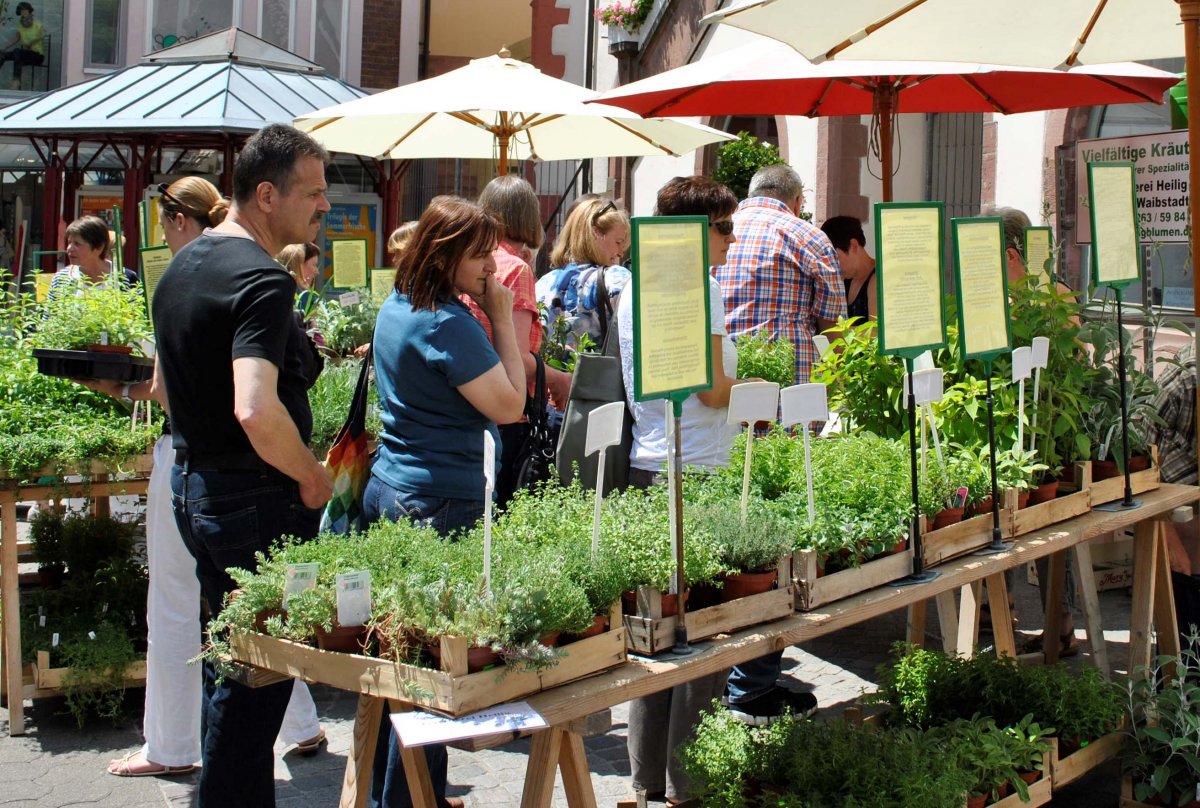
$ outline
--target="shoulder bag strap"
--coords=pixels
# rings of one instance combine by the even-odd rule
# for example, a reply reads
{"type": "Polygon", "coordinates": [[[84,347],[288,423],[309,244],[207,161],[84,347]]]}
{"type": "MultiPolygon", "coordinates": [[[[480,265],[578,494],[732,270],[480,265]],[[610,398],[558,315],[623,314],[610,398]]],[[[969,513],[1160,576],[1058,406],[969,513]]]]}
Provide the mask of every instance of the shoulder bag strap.
{"type": "Polygon", "coordinates": [[[610,326],[611,309],[605,277],[607,268],[600,266],[598,270],[598,276],[596,282],[596,298],[600,329],[600,344],[606,344],[610,326]]]}

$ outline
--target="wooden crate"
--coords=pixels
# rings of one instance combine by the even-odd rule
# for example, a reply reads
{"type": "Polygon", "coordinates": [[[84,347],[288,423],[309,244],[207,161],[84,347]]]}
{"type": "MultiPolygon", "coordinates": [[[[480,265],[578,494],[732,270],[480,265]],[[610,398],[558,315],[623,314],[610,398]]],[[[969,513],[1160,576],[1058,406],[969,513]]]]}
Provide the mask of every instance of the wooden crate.
{"type": "Polygon", "coordinates": [[[1114,732],[1101,737],[1064,758],[1059,755],[1060,743],[1058,738],[1052,738],[1053,746],[1050,762],[1050,770],[1053,789],[1058,789],[1080,778],[1117,755],[1124,743],[1124,735],[1118,732],[1114,732]]]}
{"type": "MultiPolygon", "coordinates": [[[[69,669],[65,667],[51,667],[49,651],[37,651],[35,661],[32,666],[34,687],[40,691],[61,691],[69,669]]],[[[146,680],[146,663],[144,659],[130,664],[125,672],[125,687],[139,687],[144,685],[146,680]]]]}
{"type": "MultiPolygon", "coordinates": [[[[683,618],[689,643],[719,634],[731,632],[791,615],[795,609],[790,555],[780,560],[777,569],[776,588],[768,592],[743,598],[690,612],[685,612],[683,618]]],[[[677,616],[662,617],[661,592],[649,587],[640,587],[638,595],[638,615],[624,615],[627,648],[631,651],[644,655],[653,655],[675,646],[675,629],[678,622],[677,616]]]]}
{"type": "Polygon", "coordinates": [[[1133,795],[1133,787],[1131,778],[1125,776],[1121,783],[1121,792],[1119,804],[1119,808],[1154,808],[1148,803],[1144,803],[1136,800],[1133,795]]]}
{"type": "Polygon", "coordinates": [[[5,468],[0,468],[0,488],[17,488],[22,481],[29,480],[35,481],[44,477],[58,478],[70,476],[79,476],[85,478],[90,478],[106,475],[113,475],[117,477],[128,476],[136,478],[148,477],[153,467],[153,454],[147,453],[133,456],[121,461],[91,460],[76,467],[62,468],[46,466],[13,478],[5,468]]]}
{"type": "Polygon", "coordinates": [[[474,673],[466,673],[467,642],[462,638],[442,637],[442,671],[358,655],[324,651],[314,647],[253,632],[233,634],[230,639],[234,660],[289,676],[354,692],[404,702],[452,716],[460,716],[516,699],[623,664],[625,660],[626,630],[621,625],[619,603],[610,614],[610,631],[563,646],[564,655],[555,666],[542,671],[512,672],[503,667],[474,673]]]}
{"type": "MultiPolygon", "coordinates": [[[[1088,489],[1090,493],[1093,507],[1120,499],[1124,496],[1124,474],[1119,476],[1099,481],[1092,481],[1088,489]]],[[[1131,472],[1130,481],[1132,491],[1134,495],[1159,488],[1161,483],[1160,470],[1158,464],[1157,446],[1152,445],[1150,449],[1151,457],[1151,467],[1143,471],[1131,472]]]]}
{"type": "MultiPolygon", "coordinates": [[[[992,513],[975,516],[953,525],[935,530],[926,530],[923,520],[921,533],[923,561],[926,568],[934,567],[948,560],[968,554],[991,544],[993,521],[992,513]]],[[[1011,512],[1002,506],[1000,514],[1002,537],[1007,538],[1012,536],[1012,519],[1011,512]]]]}
{"type": "Polygon", "coordinates": [[[1002,493],[1002,502],[1011,515],[1011,535],[1015,537],[1022,536],[1060,522],[1089,512],[1093,503],[1090,491],[1091,481],[1091,462],[1075,463],[1075,484],[1059,484],[1059,496],[1052,500],[1023,508],[1017,508],[1019,495],[1016,490],[1009,489],[1002,493]]]}
{"type": "Polygon", "coordinates": [[[806,611],[886,584],[911,574],[913,566],[913,553],[910,546],[903,551],[869,561],[858,567],[838,571],[818,577],[819,555],[813,550],[798,550],[793,555],[793,578],[795,586],[795,610],[806,611]]]}
{"type": "Polygon", "coordinates": [[[1042,777],[1031,785],[1028,786],[1030,801],[1022,801],[1019,795],[1013,790],[1007,797],[989,804],[989,808],[1028,808],[1047,804],[1051,801],[1052,791],[1051,764],[1052,752],[1046,752],[1043,757],[1042,777]]]}

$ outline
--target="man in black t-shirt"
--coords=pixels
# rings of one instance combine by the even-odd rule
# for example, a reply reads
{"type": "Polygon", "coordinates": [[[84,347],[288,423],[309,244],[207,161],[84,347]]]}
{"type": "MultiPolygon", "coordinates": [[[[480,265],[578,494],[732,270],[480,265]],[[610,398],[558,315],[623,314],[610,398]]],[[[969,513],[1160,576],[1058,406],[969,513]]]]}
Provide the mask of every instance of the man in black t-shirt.
{"type": "MultiPolygon", "coordinates": [[[[312,421],[306,394],[311,384],[306,339],[292,315],[295,282],[272,257],[288,244],[312,241],[328,204],[325,197],[327,152],[310,137],[288,126],[270,125],[248,140],[234,167],[234,200],[226,220],[179,250],[162,277],[153,301],[159,377],[167,392],[176,453],[171,482],[175,515],[182,537],[195,559],[202,592],[215,614],[235,585],[226,568],[255,568],[255,551],[265,551],[281,535],[311,538],[317,534],[321,508],[331,496],[331,476],[307,448],[312,421]]],[[[227,679],[218,687],[212,669],[205,670],[206,718],[199,806],[274,806],[273,747],[293,687],[290,681],[253,690],[227,679]]]]}

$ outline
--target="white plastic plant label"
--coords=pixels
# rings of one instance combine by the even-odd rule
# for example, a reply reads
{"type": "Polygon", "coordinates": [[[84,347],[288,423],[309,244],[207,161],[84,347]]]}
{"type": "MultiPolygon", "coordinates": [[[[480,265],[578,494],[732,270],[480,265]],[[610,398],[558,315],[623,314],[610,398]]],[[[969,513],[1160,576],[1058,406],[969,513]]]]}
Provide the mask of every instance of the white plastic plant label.
{"type": "Polygon", "coordinates": [[[1032,375],[1033,361],[1032,348],[1028,346],[1023,346],[1012,350],[1012,382],[1018,382],[1028,378],[1032,375]]]}
{"type": "Polygon", "coordinates": [[[622,436],[623,417],[626,404],[621,401],[614,401],[593,410],[589,415],[585,443],[585,456],[589,456],[600,449],[619,444],[622,436]]]}
{"type": "Polygon", "coordinates": [[[59,645],[60,639],[59,633],[55,632],[56,633],[52,633],[51,644],[52,647],[56,647],[59,645]]]}
{"type": "Polygon", "coordinates": [[[357,626],[365,624],[370,617],[372,604],[370,583],[371,579],[369,570],[336,574],[335,584],[337,603],[337,622],[343,626],[357,626]]]}
{"type": "Polygon", "coordinates": [[[800,423],[827,420],[829,416],[826,385],[819,383],[807,383],[793,386],[783,389],[780,394],[782,406],[782,422],[785,427],[800,423]]]}
{"type": "Polygon", "coordinates": [[[90,630],[86,633],[89,639],[94,641],[96,638],[96,634],[94,630],[90,630]]]}
{"type": "Polygon", "coordinates": [[[906,398],[909,393],[909,387],[912,383],[915,403],[919,406],[942,401],[944,393],[944,371],[939,368],[929,368],[914,371],[911,381],[907,373],[904,379],[904,394],[906,398]]]}
{"type": "Polygon", "coordinates": [[[829,339],[824,334],[817,334],[812,337],[812,340],[818,352],[819,357],[823,357],[828,351],[830,347],[829,339]]]}
{"type": "Polygon", "coordinates": [[[1039,368],[1043,369],[1047,367],[1048,363],[1049,339],[1043,336],[1033,338],[1031,345],[1032,355],[1032,367],[1036,369],[1039,368]]]}
{"type": "Polygon", "coordinates": [[[320,565],[316,562],[288,564],[285,575],[284,606],[286,610],[291,597],[306,590],[315,588],[320,565]]]}
{"type": "Polygon", "coordinates": [[[934,368],[934,361],[931,351],[928,350],[915,357],[913,367],[914,373],[925,370],[929,370],[934,368]]]}
{"type": "Polygon", "coordinates": [[[776,382],[743,382],[732,387],[727,412],[727,424],[753,424],[759,422],[774,422],[778,415],[780,387],[776,382]]]}
{"type": "Polygon", "coordinates": [[[357,291],[353,291],[344,293],[338,296],[337,301],[341,307],[346,307],[352,306],[360,304],[361,299],[361,294],[357,291]]]}
{"type": "Polygon", "coordinates": [[[39,614],[38,622],[40,627],[46,627],[46,618],[45,614],[39,614]]]}
{"type": "Polygon", "coordinates": [[[486,489],[490,491],[494,490],[495,484],[495,440],[490,431],[485,430],[483,434],[483,471],[486,489]]]}

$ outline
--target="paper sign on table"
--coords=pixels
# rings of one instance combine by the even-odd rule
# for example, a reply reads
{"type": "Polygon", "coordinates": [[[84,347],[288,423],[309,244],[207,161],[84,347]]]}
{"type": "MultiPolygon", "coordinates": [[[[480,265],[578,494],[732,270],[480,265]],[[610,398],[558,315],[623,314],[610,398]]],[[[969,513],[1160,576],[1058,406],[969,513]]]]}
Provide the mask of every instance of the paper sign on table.
{"type": "Polygon", "coordinates": [[[780,387],[776,382],[746,382],[732,386],[727,413],[727,424],[753,424],[761,421],[774,422],[778,414],[780,387]]]}
{"type": "Polygon", "coordinates": [[[335,587],[337,602],[337,622],[343,626],[360,626],[365,624],[371,615],[371,576],[369,571],[356,571],[335,575],[335,587]]]}
{"type": "Polygon", "coordinates": [[[621,401],[614,401],[597,408],[589,414],[585,443],[584,456],[589,456],[600,449],[620,443],[622,435],[625,403],[621,401]]]}
{"type": "Polygon", "coordinates": [[[1013,383],[1027,379],[1032,375],[1033,363],[1032,349],[1028,346],[1023,346],[1012,350],[1012,377],[1013,383]]]}
{"type": "Polygon", "coordinates": [[[782,422],[784,426],[825,420],[829,417],[826,384],[808,383],[789,387],[782,390],[780,394],[782,406],[782,422]]]}
{"type": "Polygon", "coordinates": [[[320,564],[316,562],[290,564],[286,567],[284,594],[284,608],[286,609],[291,597],[308,589],[315,588],[320,564]]]}
{"type": "Polygon", "coordinates": [[[524,700],[495,707],[455,719],[420,711],[413,711],[390,714],[391,722],[403,746],[412,747],[501,734],[511,734],[526,730],[542,729],[549,726],[548,722],[524,700]]]}

